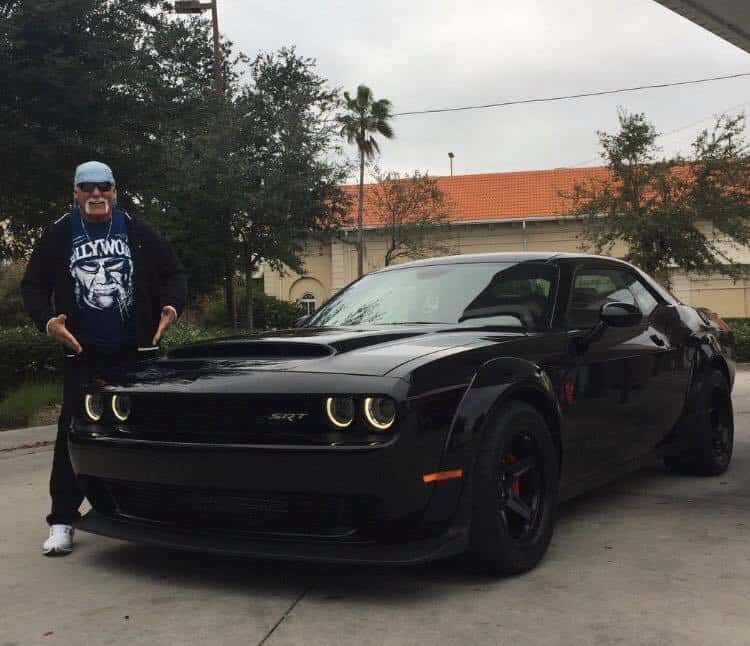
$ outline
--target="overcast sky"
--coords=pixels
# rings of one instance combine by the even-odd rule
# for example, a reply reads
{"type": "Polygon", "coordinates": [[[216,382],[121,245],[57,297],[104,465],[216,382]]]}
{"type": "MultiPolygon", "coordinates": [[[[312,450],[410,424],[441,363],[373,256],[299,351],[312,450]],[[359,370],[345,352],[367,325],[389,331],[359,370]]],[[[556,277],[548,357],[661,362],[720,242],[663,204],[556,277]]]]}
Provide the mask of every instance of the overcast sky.
{"type": "MultiPolygon", "coordinates": [[[[377,98],[389,98],[397,112],[569,94],[746,72],[750,72],[750,55],[651,0],[378,0],[371,2],[328,0],[279,0],[259,2],[248,0],[218,0],[221,32],[249,55],[294,44],[299,54],[317,59],[319,71],[332,85],[353,91],[358,83],[369,84],[377,98]]],[[[382,144],[381,167],[406,172],[418,169],[437,175],[449,175],[448,151],[454,152],[454,174],[462,174],[597,165],[598,146],[595,130],[616,131],[616,107],[645,112],[662,134],[701,122],[660,140],[666,154],[688,152],[695,133],[712,122],[713,114],[750,108],[750,77],[696,85],[558,102],[433,115],[404,116],[394,119],[395,139],[382,144]]]]}

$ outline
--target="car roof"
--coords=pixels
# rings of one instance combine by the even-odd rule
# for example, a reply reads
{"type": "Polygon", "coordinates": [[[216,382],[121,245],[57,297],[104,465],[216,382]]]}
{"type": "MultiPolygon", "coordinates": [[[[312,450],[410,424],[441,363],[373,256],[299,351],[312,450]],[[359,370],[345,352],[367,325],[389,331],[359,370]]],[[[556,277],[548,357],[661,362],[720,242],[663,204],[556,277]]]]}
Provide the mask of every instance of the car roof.
{"type": "Polygon", "coordinates": [[[498,252],[492,253],[467,254],[427,258],[382,268],[375,273],[411,267],[450,264],[490,263],[515,263],[533,261],[539,261],[544,262],[561,259],[583,260],[588,259],[601,260],[631,266],[623,261],[612,257],[581,253],[543,252],[498,252]]]}

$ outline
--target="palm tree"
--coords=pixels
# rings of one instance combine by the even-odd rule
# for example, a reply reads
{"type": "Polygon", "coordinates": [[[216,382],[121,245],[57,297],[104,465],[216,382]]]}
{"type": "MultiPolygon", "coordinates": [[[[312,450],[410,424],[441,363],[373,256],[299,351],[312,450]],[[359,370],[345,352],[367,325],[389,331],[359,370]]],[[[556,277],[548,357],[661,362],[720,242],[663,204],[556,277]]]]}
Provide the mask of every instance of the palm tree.
{"type": "Polygon", "coordinates": [[[364,180],[365,159],[370,160],[380,151],[375,136],[379,134],[389,139],[394,138],[394,132],[389,122],[392,117],[391,110],[391,102],[386,99],[374,100],[371,89],[364,85],[358,85],[356,97],[352,98],[348,92],[343,92],[348,113],[338,117],[341,127],[341,135],[347,138],[348,143],[354,143],[358,146],[360,157],[360,174],[357,224],[358,228],[357,244],[358,256],[358,276],[363,276],[363,251],[364,247],[363,226],[364,180]]]}

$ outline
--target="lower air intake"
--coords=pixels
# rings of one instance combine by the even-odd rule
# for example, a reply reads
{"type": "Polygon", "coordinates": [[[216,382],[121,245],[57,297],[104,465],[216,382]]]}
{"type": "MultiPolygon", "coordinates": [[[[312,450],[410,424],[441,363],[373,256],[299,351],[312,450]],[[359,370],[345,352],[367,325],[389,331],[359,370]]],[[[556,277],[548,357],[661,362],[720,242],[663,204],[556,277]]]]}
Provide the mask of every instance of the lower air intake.
{"type": "Polygon", "coordinates": [[[110,480],[103,482],[113,502],[116,514],[186,529],[210,532],[293,534],[336,538],[362,532],[369,534],[377,527],[378,500],[371,496],[353,496],[300,493],[272,493],[188,488],[178,486],[110,480]]]}

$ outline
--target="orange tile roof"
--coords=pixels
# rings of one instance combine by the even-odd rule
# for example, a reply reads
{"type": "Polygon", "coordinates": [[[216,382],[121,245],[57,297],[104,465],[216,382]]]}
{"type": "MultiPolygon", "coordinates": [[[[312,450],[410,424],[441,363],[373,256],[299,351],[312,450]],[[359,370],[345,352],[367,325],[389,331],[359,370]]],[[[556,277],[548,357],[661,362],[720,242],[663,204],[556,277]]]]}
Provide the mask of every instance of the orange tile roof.
{"type": "MultiPolygon", "coordinates": [[[[563,168],[549,170],[527,171],[434,177],[443,193],[449,207],[449,220],[453,222],[483,220],[494,220],[530,217],[551,217],[565,214],[570,205],[560,194],[571,192],[575,184],[604,179],[609,175],[605,167],[563,168]]],[[[367,195],[375,185],[366,184],[365,191],[364,225],[379,225],[379,220],[368,203],[367,195]]],[[[347,220],[356,223],[358,185],[345,185],[343,190],[350,195],[352,202],[347,220]]]]}

